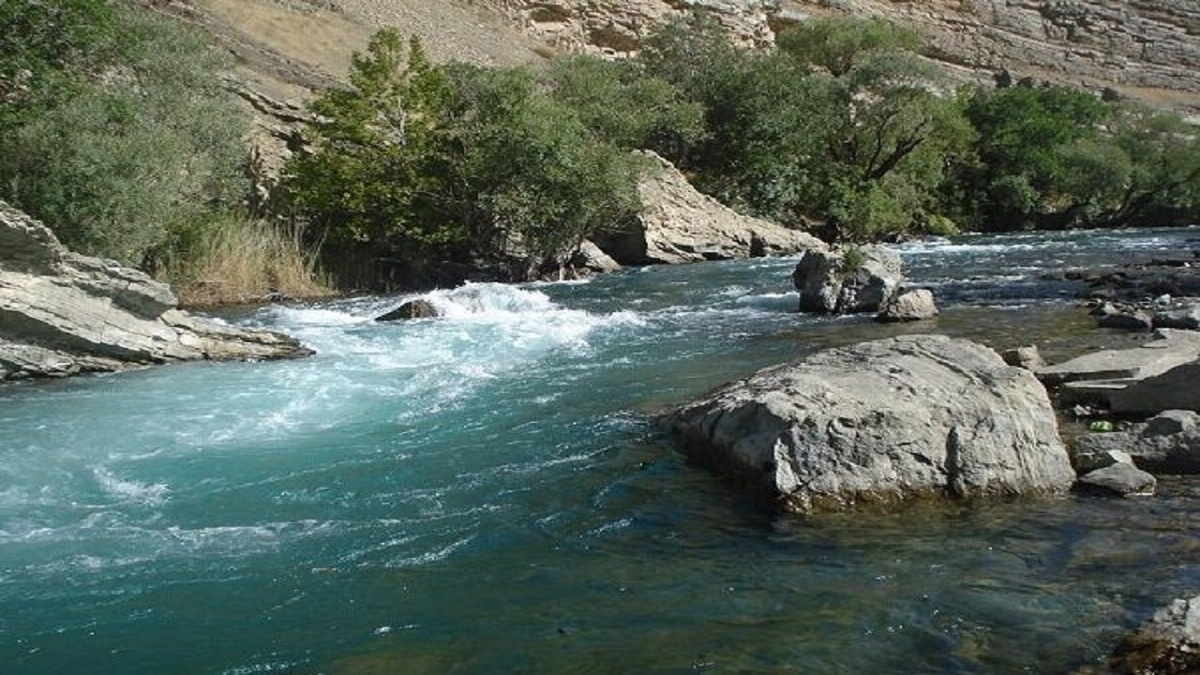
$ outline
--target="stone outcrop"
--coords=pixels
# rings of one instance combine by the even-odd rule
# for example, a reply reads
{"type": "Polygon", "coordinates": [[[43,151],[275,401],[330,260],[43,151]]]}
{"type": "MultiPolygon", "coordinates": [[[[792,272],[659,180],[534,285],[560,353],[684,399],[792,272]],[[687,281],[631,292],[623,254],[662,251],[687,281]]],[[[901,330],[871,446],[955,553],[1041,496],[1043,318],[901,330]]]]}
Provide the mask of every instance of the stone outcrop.
{"type": "Polygon", "coordinates": [[[724,472],[753,490],[799,512],[850,507],[859,504],[887,504],[920,497],[977,497],[1066,491],[1075,478],[1045,391],[1031,372],[1006,365],[993,350],[965,340],[915,334],[825,351],[798,362],[766,369],[745,380],[730,384],[664,418],[691,457],[724,472]]]}
{"type": "Polygon", "coordinates": [[[878,311],[898,295],[903,281],[901,256],[893,250],[880,246],[868,246],[848,249],[831,250],[815,249],[804,252],[793,273],[793,284],[800,293],[800,310],[804,312],[841,314],[878,311]]]}
{"type": "Polygon", "coordinates": [[[1141,469],[1154,473],[1171,475],[1200,474],[1200,415],[1193,411],[1171,410],[1159,414],[1142,424],[1136,424],[1124,431],[1088,434],[1076,438],[1072,455],[1076,467],[1103,465],[1109,457],[1129,457],[1131,462],[1141,469]]]}
{"type": "Polygon", "coordinates": [[[1180,674],[1200,672],[1200,595],[1187,599],[1178,599],[1158,612],[1118,646],[1109,661],[1109,666],[1114,673],[1147,673],[1180,674]]]}
{"type": "Polygon", "coordinates": [[[1107,87],[1155,105],[1173,107],[1194,114],[1200,113],[1200,4],[1192,0],[1073,0],[1069,2],[1036,2],[1005,0],[926,0],[918,3],[889,0],[786,0],[772,20],[777,30],[794,22],[831,13],[858,16],[877,16],[914,29],[925,36],[932,57],[952,65],[969,77],[990,79],[994,72],[1010,72],[1013,77],[1087,86],[1097,91],[1107,87]]]}
{"type": "Polygon", "coordinates": [[[624,56],[641,50],[641,40],[659,24],[704,11],[721,23],[737,41],[745,45],[765,45],[775,39],[768,19],[778,6],[778,0],[633,0],[597,2],[593,0],[492,0],[505,15],[528,34],[561,50],[624,56]]]}
{"type": "Polygon", "coordinates": [[[0,380],[67,375],[92,371],[111,371],[164,362],[207,359],[264,359],[298,357],[312,353],[294,340],[278,333],[238,329],[198,318],[178,309],[176,300],[169,288],[144,274],[109,261],[68,252],[46,226],[0,201],[0,380]]]}
{"type": "Polygon", "coordinates": [[[1057,386],[1060,398],[1065,405],[1078,402],[1103,404],[1115,413],[1139,413],[1152,414],[1171,409],[1200,410],[1200,389],[1194,385],[1200,378],[1200,333],[1186,330],[1159,329],[1155,338],[1136,348],[1119,350],[1104,350],[1084,355],[1062,363],[1037,369],[1038,377],[1051,386],[1057,386]]]}
{"type": "Polygon", "coordinates": [[[597,235],[594,242],[621,265],[669,264],[793,254],[808,250],[826,248],[824,242],[804,232],[788,229],[770,222],[742,215],[697,191],[674,166],[654,153],[643,152],[650,165],[638,187],[643,207],[635,221],[616,231],[597,235]]]}

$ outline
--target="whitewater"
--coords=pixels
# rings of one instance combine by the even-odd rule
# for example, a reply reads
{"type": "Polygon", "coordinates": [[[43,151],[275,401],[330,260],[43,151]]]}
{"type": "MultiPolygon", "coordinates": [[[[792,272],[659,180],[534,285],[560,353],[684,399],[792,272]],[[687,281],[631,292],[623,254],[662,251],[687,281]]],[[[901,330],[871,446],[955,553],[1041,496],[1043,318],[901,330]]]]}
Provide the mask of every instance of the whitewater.
{"type": "Polygon", "coordinates": [[[656,414],[722,383],[821,348],[906,332],[936,330],[1009,347],[1038,338],[1050,356],[1079,348],[1097,335],[1073,306],[1075,287],[1040,275],[1070,265],[1136,260],[1197,244],[1200,229],[957,238],[902,246],[910,277],[937,292],[945,312],[933,326],[879,326],[865,319],[798,315],[789,277],[794,258],[635,269],[582,282],[519,285],[477,284],[422,294],[444,317],[383,324],[373,319],[414,296],[373,296],[227,312],[222,321],[289,332],[317,351],[311,358],[288,362],[184,365],[0,388],[0,670],[6,673],[567,672],[789,671],[794,672],[1059,672],[1101,659],[1118,636],[1164,602],[1200,587],[1200,485],[1164,480],[1157,497],[1131,503],[1084,498],[807,520],[766,512],[702,469],[688,465],[654,423],[656,414]]]}

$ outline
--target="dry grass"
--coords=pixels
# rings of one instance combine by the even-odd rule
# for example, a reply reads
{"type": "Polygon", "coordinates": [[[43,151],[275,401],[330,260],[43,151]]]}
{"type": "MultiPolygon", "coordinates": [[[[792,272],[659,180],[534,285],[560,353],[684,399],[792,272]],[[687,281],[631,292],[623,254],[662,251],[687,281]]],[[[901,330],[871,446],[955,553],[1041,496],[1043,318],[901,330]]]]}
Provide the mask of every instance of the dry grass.
{"type": "Polygon", "coordinates": [[[215,224],[198,237],[186,256],[169,275],[182,304],[186,306],[207,306],[255,303],[285,298],[292,299],[326,297],[336,294],[324,274],[318,268],[316,254],[303,245],[300,231],[294,228],[289,231],[265,222],[230,218],[215,224]]]}

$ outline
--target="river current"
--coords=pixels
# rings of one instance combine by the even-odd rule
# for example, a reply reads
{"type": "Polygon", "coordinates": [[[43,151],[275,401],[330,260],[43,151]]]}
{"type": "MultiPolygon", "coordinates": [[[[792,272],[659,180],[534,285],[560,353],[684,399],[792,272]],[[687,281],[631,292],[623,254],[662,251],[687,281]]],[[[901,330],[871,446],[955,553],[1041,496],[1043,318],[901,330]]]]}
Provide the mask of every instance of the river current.
{"type": "Polygon", "coordinates": [[[446,318],[382,325],[370,320],[404,298],[371,297],[259,309],[225,317],[234,323],[279,329],[303,339],[318,355],[293,362],[174,365],[129,373],[0,387],[0,671],[7,673],[302,673],[675,672],[937,673],[1064,672],[1101,660],[1118,637],[1172,598],[1200,590],[1200,483],[1167,478],[1155,497],[1129,501],[1077,497],[806,519],[764,512],[705,471],[687,464],[653,424],[654,414],[754,370],[830,346],[904,332],[941,331],[1007,347],[1036,341],[1050,357],[1129,337],[1097,332],[1073,305],[1074,286],[1039,279],[1040,272],[1072,265],[1122,262],[1200,247],[1200,229],[968,237],[902,246],[910,277],[936,291],[944,311],[936,323],[883,327],[861,318],[820,318],[797,314],[789,277],[794,258],[630,270],[581,283],[469,286],[428,296],[446,318]]]}

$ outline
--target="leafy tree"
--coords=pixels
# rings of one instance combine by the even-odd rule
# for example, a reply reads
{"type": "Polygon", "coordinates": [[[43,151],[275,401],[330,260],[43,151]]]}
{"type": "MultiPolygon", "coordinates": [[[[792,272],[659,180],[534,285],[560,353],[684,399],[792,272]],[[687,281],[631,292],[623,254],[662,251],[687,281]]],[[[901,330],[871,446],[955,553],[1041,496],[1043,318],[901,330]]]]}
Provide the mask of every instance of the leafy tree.
{"type": "Polygon", "coordinates": [[[864,61],[876,61],[879,55],[914,52],[921,47],[921,40],[915,32],[878,19],[856,19],[828,18],[808,21],[791,28],[780,35],[777,42],[780,49],[800,61],[822,68],[835,77],[845,77],[864,67],[864,61]]]}
{"type": "Polygon", "coordinates": [[[441,247],[461,242],[465,233],[439,213],[435,195],[441,190],[442,177],[439,163],[445,152],[439,129],[453,93],[443,72],[428,61],[418,40],[413,39],[406,48],[401,34],[392,28],[374,34],[364,54],[355,54],[350,75],[351,88],[329,90],[311,106],[322,118],[313,126],[314,153],[297,155],[287,168],[287,185],[294,208],[311,219],[321,236],[334,245],[375,242],[410,251],[416,260],[441,247]]]}
{"type": "Polygon", "coordinates": [[[95,0],[70,1],[23,3],[21,13],[13,15],[12,2],[0,3],[0,20],[26,32],[22,35],[3,34],[7,44],[19,46],[4,56],[5,68],[23,81],[20,91],[0,102],[0,118],[7,147],[0,157],[0,195],[51,225],[66,244],[78,250],[153,269],[165,259],[182,229],[194,226],[208,210],[236,208],[245,188],[239,173],[244,120],[214,76],[227,63],[196,34],[165,20],[95,0]]]}
{"type": "Polygon", "coordinates": [[[591,129],[597,138],[627,149],[650,149],[674,161],[682,160],[705,135],[703,107],[698,102],[686,100],[677,86],[660,77],[645,73],[637,64],[627,61],[608,61],[588,56],[571,56],[555,60],[551,65],[547,77],[553,98],[571,109],[584,125],[591,129]]]}

